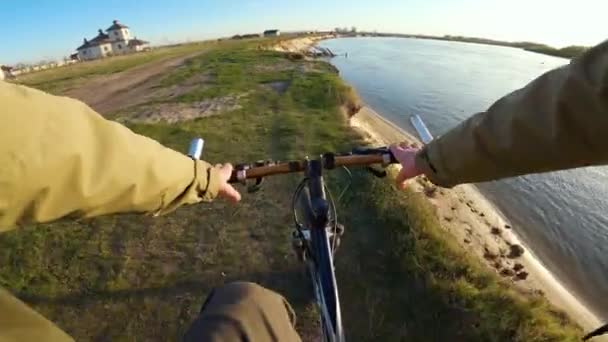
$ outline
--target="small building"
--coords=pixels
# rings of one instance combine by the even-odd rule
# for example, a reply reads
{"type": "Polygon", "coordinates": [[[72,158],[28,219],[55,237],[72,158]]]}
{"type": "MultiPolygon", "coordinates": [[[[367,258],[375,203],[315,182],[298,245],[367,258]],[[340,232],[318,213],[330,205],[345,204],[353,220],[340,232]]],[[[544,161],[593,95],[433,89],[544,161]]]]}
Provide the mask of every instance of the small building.
{"type": "Polygon", "coordinates": [[[135,38],[131,40],[130,40],[128,44],[129,50],[137,52],[141,51],[148,50],[150,49],[149,42],[135,38]]]}
{"type": "Polygon", "coordinates": [[[112,25],[104,31],[99,28],[97,37],[90,40],[84,39],[83,44],[76,49],[78,51],[77,56],[79,60],[91,60],[113,55],[119,55],[132,52],[136,52],[145,50],[149,48],[149,42],[135,38],[131,38],[131,33],[129,27],[121,23],[117,20],[114,20],[112,25]]]}
{"type": "Polygon", "coordinates": [[[263,32],[264,37],[276,37],[280,35],[280,31],[277,29],[273,29],[271,30],[267,30],[263,32]]]}

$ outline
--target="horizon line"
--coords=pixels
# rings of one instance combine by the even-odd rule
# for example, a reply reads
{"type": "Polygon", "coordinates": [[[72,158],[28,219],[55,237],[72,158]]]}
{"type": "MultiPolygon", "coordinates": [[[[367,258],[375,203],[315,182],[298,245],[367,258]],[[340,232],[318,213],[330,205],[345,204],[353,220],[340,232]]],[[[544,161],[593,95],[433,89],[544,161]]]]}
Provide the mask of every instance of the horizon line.
{"type": "MultiPolygon", "coordinates": [[[[450,35],[451,34],[437,35],[419,33],[385,32],[364,30],[362,31],[348,31],[341,33],[360,34],[368,34],[390,36],[394,36],[406,38],[427,38],[431,39],[442,38],[440,39],[450,38],[473,39],[496,43],[503,43],[503,46],[510,46],[507,44],[523,44],[521,43],[533,44],[550,48],[559,49],[547,44],[524,40],[500,40],[492,38],[487,38],[476,36],[450,35]]],[[[199,39],[192,40],[187,38],[182,40],[170,41],[166,43],[157,44],[151,43],[150,45],[156,48],[160,48],[168,46],[184,44],[198,43],[221,39],[228,39],[236,35],[251,34],[249,33],[239,33],[230,36],[224,35],[197,40],[199,39]]],[[[56,57],[47,60],[43,59],[37,62],[19,62],[8,64],[0,64],[1,65],[14,67],[18,65],[31,66],[47,64],[64,60],[74,53],[74,51],[61,57],[56,57]]],[[[296,30],[287,30],[285,31],[278,29],[279,31],[292,34],[307,32],[324,33],[338,33],[337,27],[331,30],[322,30],[324,29],[309,30],[302,29],[296,30]]],[[[587,48],[590,46],[571,44],[563,47],[582,47],[587,48]]],[[[469,42],[476,43],[484,44],[484,42],[469,42]]]]}

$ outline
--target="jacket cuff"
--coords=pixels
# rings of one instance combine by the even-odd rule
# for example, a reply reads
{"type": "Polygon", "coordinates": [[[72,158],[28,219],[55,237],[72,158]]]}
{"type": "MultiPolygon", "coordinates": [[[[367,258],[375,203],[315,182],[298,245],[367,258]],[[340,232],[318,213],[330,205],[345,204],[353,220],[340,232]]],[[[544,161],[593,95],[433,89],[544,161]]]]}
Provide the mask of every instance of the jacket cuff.
{"type": "Polygon", "coordinates": [[[199,190],[199,194],[200,198],[204,201],[211,201],[217,197],[219,191],[220,183],[220,177],[218,169],[203,161],[196,161],[196,171],[197,179],[200,179],[199,184],[203,186],[199,190]]]}
{"type": "Polygon", "coordinates": [[[436,143],[431,143],[423,148],[416,156],[415,161],[416,168],[422,172],[434,184],[443,187],[449,188],[456,185],[449,181],[449,178],[444,166],[438,150],[439,148],[436,143]]]}

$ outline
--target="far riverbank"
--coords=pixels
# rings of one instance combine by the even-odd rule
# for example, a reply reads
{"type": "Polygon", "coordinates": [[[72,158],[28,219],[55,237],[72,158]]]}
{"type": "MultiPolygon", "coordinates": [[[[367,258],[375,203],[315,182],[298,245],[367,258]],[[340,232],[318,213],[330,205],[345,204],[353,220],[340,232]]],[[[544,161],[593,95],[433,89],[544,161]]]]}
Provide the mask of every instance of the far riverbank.
{"type": "Polygon", "coordinates": [[[557,48],[544,44],[532,42],[513,42],[473,37],[447,35],[443,36],[404,34],[392,33],[382,33],[362,32],[357,34],[345,35],[346,36],[381,37],[412,38],[446,41],[461,42],[488,45],[502,46],[522,49],[528,51],[553,56],[571,59],[581,55],[590,47],[574,45],[561,48],[557,48]]]}

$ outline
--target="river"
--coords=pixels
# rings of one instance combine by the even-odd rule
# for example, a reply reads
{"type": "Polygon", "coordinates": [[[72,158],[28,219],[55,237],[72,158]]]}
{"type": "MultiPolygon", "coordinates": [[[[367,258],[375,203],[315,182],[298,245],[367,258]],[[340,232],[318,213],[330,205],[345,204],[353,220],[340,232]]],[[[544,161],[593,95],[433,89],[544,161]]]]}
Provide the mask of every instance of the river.
{"type": "MultiPolygon", "coordinates": [[[[404,38],[344,38],[324,41],[320,45],[340,55],[331,60],[345,80],[355,87],[365,102],[386,118],[409,132],[414,132],[408,121],[410,115],[419,114],[434,135],[439,135],[475,113],[485,110],[495,101],[504,95],[523,86],[546,71],[567,64],[568,60],[529,52],[513,48],[466,43],[404,38]]],[[[608,167],[591,167],[476,184],[480,191],[512,222],[517,233],[551,271],[590,308],[604,320],[608,318],[608,167]]]]}

